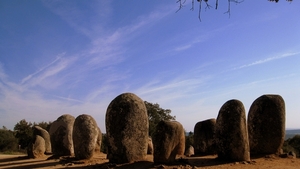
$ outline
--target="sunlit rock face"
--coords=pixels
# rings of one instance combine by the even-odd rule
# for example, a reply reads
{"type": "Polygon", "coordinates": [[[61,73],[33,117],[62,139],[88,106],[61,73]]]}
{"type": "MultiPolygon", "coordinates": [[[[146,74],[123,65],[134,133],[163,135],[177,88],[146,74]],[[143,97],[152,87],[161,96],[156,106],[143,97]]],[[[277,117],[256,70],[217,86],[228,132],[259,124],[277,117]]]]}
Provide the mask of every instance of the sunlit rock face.
{"type": "Polygon", "coordinates": [[[44,157],[44,154],[46,149],[45,142],[44,138],[38,135],[35,135],[33,138],[33,139],[29,144],[27,148],[27,153],[29,158],[37,158],[44,157]]]}
{"type": "Polygon", "coordinates": [[[61,116],[51,124],[49,132],[50,136],[52,149],[52,153],[56,156],[70,156],[74,155],[74,148],[72,135],[73,133],[73,127],[75,119],[76,118],[71,115],[67,114],[65,114],[61,116]]]}
{"type": "Polygon", "coordinates": [[[238,100],[229,100],[222,106],[219,112],[216,122],[215,140],[216,142],[218,158],[225,160],[232,161],[250,161],[250,153],[247,128],[245,110],[242,102],[238,100]]]}
{"type": "Polygon", "coordinates": [[[50,136],[47,130],[44,129],[38,126],[34,126],[33,129],[33,134],[34,136],[38,135],[42,137],[44,139],[45,143],[45,152],[46,154],[50,154],[52,152],[51,145],[50,136]]]}
{"type": "Polygon", "coordinates": [[[107,109],[106,116],[106,128],[108,143],[108,153],[107,157],[111,163],[129,163],[144,160],[147,154],[149,125],[147,111],[143,100],[134,94],[132,93],[123,93],[112,100],[107,109]]]}
{"type": "Polygon", "coordinates": [[[97,144],[98,136],[99,132],[97,124],[93,117],[89,115],[84,114],[77,116],[74,123],[73,134],[74,153],[76,158],[79,159],[90,159],[93,157],[97,144]]]}
{"type": "Polygon", "coordinates": [[[279,95],[262,95],[253,102],[249,110],[248,117],[248,125],[249,139],[251,155],[279,154],[283,145],[284,141],[285,133],[285,104],[283,98],[279,95]]]}

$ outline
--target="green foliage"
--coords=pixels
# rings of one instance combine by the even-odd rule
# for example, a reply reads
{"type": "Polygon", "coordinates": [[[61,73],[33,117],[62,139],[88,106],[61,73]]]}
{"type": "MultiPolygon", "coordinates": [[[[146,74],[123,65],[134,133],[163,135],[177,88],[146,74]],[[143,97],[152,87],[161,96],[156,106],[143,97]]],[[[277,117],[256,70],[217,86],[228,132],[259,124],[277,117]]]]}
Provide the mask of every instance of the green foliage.
{"type": "Polygon", "coordinates": [[[0,129],[0,151],[3,152],[12,151],[16,151],[18,148],[18,140],[16,139],[14,134],[13,131],[9,130],[8,130],[4,125],[2,129],[0,129]]]}
{"type": "Polygon", "coordinates": [[[24,149],[27,147],[30,142],[32,138],[33,133],[32,126],[33,126],[31,122],[28,122],[24,119],[20,121],[15,125],[14,130],[16,134],[15,136],[19,139],[19,145],[21,145],[21,148],[24,149]]]}
{"type": "Polygon", "coordinates": [[[295,154],[296,152],[297,157],[300,157],[300,135],[296,135],[292,138],[290,138],[285,141],[283,146],[283,150],[284,152],[288,152],[293,151],[295,154]]]}
{"type": "Polygon", "coordinates": [[[194,133],[190,131],[188,134],[188,135],[185,136],[185,147],[188,148],[191,144],[193,146],[194,145],[194,141],[193,136],[194,138],[194,133]]]}
{"type": "Polygon", "coordinates": [[[169,109],[164,109],[160,108],[159,104],[155,103],[157,104],[150,103],[146,101],[144,101],[147,110],[149,121],[149,135],[152,136],[153,136],[156,127],[158,123],[162,120],[168,121],[177,119],[176,118],[176,116],[171,116],[171,110],[169,109]]]}

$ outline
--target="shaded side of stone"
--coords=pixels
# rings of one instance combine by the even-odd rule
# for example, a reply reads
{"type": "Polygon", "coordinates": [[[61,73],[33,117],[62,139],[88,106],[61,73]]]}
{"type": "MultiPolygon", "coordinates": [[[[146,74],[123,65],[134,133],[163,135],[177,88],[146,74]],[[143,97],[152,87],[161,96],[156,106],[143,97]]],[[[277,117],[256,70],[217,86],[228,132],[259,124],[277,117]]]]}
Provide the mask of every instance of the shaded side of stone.
{"type": "Polygon", "coordinates": [[[250,161],[250,150],[249,145],[247,128],[246,121],[245,109],[244,108],[243,103],[238,100],[229,100],[222,106],[220,110],[216,121],[216,125],[215,138],[217,148],[218,158],[225,160],[232,161],[250,161]]]}
{"type": "Polygon", "coordinates": [[[285,132],[285,104],[283,98],[279,95],[262,95],[253,102],[250,108],[248,115],[248,125],[249,139],[251,155],[279,154],[282,148],[284,142],[285,132]]]}
{"type": "Polygon", "coordinates": [[[101,151],[102,136],[102,133],[99,127],[98,128],[98,135],[96,143],[95,151],[96,153],[100,153],[101,151]]]}
{"type": "Polygon", "coordinates": [[[210,155],[217,154],[216,151],[216,147],[214,138],[215,134],[216,119],[208,119],[208,120],[197,122],[194,128],[194,143],[195,155],[210,155]]]}
{"type": "Polygon", "coordinates": [[[174,163],[177,154],[178,155],[182,155],[184,154],[185,146],[185,133],[183,127],[179,122],[175,121],[160,121],[157,126],[156,129],[156,133],[155,131],[153,139],[154,147],[154,162],[157,163],[163,163],[167,164],[170,163],[174,163]]]}

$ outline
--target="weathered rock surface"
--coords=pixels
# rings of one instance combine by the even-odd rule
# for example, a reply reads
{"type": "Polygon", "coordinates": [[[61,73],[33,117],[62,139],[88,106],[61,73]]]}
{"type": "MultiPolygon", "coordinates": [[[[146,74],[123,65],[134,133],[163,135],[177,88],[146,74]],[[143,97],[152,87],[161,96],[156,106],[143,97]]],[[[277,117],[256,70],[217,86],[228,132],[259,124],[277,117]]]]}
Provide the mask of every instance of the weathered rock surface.
{"type": "Polygon", "coordinates": [[[66,114],[65,114],[61,116],[55,121],[51,124],[49,132],[51,140],[52,152],[54,155],[59,156],[70,156],[74,155],[74,150],[72,134],[73,134],[73,127],[75,119],[72,115],[66,114]]]}
{"type": "Polygon", "coordinates": [[[99,132],[98,130],[98,126],[96,122],[92,116],[84,114],[77,116],[74,123],[73,134],[73,140],[75,157],[78,159],[90,159],[93,157],[95,150],[97,142],[99,132]]]}
{"type": "Polygon", "coordinates": [[[190,145],[185,151],[185,156],[190,157],[194,155],[195,154],[194,151],[194,147],[190,145]]]}
{"type": "Polygon", "coordinates": [[[45,151],[44,153],[48,154],[52,153],[51,143],[50,139],[50,135],[49,135],[48,131],[38,126],[34,126],[33,129],[33,133],[34,137],[37,135],[41,136],[44,140],[45,142],[45,151]]]}
{"type": "Polygon", "coordinates": [[[154,149],[153,146],[152,138],[150,137],[149,136],[148,143],[147,154],[153,154],[154,149]]]}
{"type": "Polygon", "coordinates": [[[251,155],[279,154],[283,145],[285,136],[285,104],[283,98],[279,95],[262,95],[253,102],[250,108],[248,115],[248,124],[249,140],[251,155]]]}
{"type": "Polygon", "coordinates": [[[249,145],[247,128],[246,121],[245,109],[244,108],[243,103],[238,100],[229,100],[222,106],[219,112],[216,122],[216,127],[215,136],[216,144],[217,148],[218,158],[225,160],[232,161],[250,161],[250,150],[249,145]]]}
{"type": "Polygon", "coordinates": [[[179,122],[175,121],[160,121],[157,126],[156,129],[156,133],[155,131],[153,139],[154,147],[154,162],[157,163],[172,163],[175,161],[176,155],[182,155],[184,154],[185,146],[185,133],[183,127],[179,122]]]}
{"type": "Polygon", "coordinates": [[[29,144],[27,149],[27,153],[29,158],[37,158],[44,157],[44,154],[46,149],[45,142],[44,138],[38,135],[35,135],[33,139],[29,144]]]}
{"type": "Polygon", "coordinates": [[[210,155],[217,154],[216,151],[216,147],[214,137],[216,123],[216,119],[208,119],[208,120],[197,122],[194,128],[194,143],[195,155],[210,155]]]}
{"type": "Polygon", "coordinates": [[[148,135],[149,125],[147,111],[143,101],[139,97],[132,93],[123,93],[115,98],[109,105],[107,109],[106,116],[106,128],[108,143],[108,153],[107,157],[111,163],[129,163],[144,160],[147,154],[148,140],[148,135]]]}
{"type": "Polygon", "coordinates": [[[98,135],[96,143],[95,150],[96,153],[100,153],[101,151],[102,136],[102,133],[99,127],[97,128],[98,132],[98,135]]]}

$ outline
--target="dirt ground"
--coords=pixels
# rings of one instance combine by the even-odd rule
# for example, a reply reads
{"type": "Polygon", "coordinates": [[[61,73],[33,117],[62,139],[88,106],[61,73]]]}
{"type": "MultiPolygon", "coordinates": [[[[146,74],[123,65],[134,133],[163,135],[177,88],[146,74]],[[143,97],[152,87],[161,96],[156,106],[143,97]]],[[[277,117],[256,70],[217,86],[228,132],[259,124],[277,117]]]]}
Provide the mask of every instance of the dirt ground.
{"type": "Polygon", "coordinates": [[[77,169],[82,168],[97,169],[95,168],[104,169],[195,169],[199,168],[218,169],[228,169],[226,168],[235,169],[255,169],[259,168],[264,169],[283,169],[281,168],[290,169],[300,169],[300,159],[284,158],[277,157],[273,156],[263,157],[251,159],[251,162],[225,162],[217,160],[215,156],[193,157],[187,157],[179,158],[176,164],[171,165],[153,164],[153,156],[149,155],[145,161],[136,162],[136,163],[118,165],[114,164],[110,164],[106,158],[106,154],[96,154],[93,159],[89,160],[81,161],[77,161],[72,158],[47,159],[52,156],[46,156],[42,158],[36,159],[29,159],[24,155],[6,155],[0,154],[0,168],[11,169],[35,168],[33,169],[51,168],[55,169],[62,168],[68,168],[77,169]]]}

